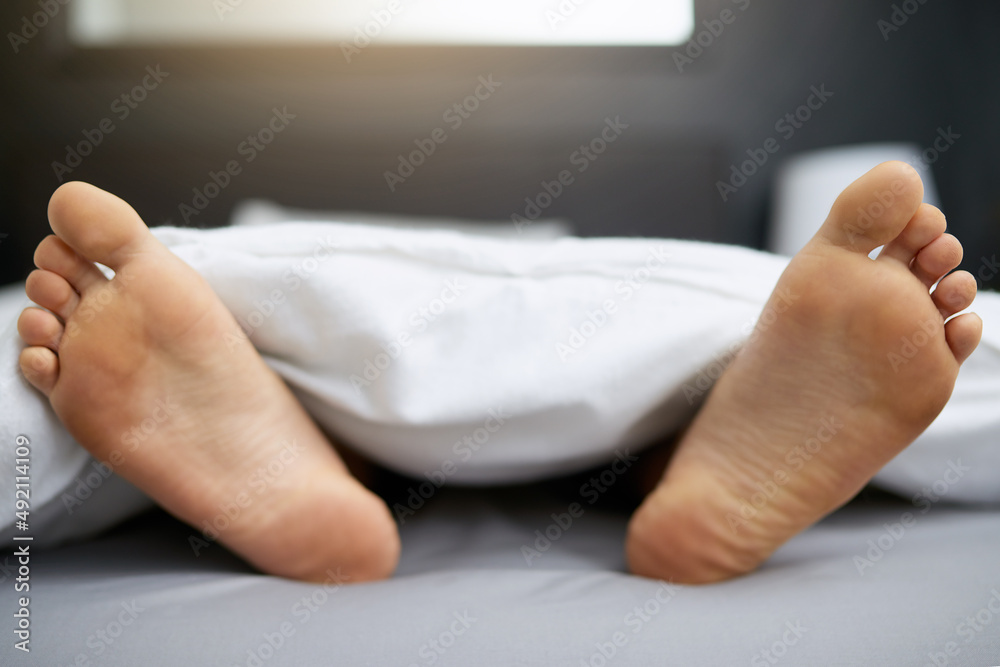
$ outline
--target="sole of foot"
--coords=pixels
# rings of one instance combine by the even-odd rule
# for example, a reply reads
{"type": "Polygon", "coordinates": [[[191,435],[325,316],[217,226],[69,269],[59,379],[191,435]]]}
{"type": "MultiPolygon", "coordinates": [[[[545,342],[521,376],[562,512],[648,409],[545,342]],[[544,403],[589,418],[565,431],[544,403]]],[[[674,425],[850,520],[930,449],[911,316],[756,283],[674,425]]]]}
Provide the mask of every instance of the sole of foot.
{"type": "Polygon", "coordinates": [[[982,322],[975,314],[965,313],[976,293],[976,281],[968,272],[952,272],[962,260],[961,243],[945,232],[945,217],[935,208],[922,203],[923,187],[917,172],[903,162],[882,163],[844,190],[815,238],[788,264],[747,343],[720,379],[678,446],[661,482],[635,513],[629,525],[625,552],[634,574],[692,584],[718,582],[754,570],[786,541],[848,501],[886,464],[929,426],[950,398],[961,363],[971,354],[981,338],[982,322]],[[875,260],[868,255],[884,244],[875,260]]]}
{"type": "Polygon", "coordinates": [[[17,325],[26,345],[19,362],[26,379],[48,398],[57,416],[80,444],[184,522],[218,540],[266,573],[309,581],[329,581],[333,573],[343,581],[366,581],[389,577],[398,562],[399,536],[386,504],[350,476],[334,450],[285,385],[264,362],[203,278],[156,240],[134,210],[121,199],[88,184],[75,182],[62,185],[51,198],[48,213],[54,234],[41,241],[34,258],[38,269],[27,278],[26,293],[40,308],[25,309],[17,325]],[[116,274],[109,281],[94,262],[110,267],[116,274]]]}

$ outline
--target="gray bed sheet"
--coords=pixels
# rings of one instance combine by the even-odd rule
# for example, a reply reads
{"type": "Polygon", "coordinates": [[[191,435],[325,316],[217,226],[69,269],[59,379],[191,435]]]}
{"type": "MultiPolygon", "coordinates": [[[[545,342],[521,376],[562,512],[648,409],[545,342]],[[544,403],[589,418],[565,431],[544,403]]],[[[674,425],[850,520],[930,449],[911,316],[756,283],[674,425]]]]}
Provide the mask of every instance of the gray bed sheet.
{"type": "MultiPolygon", "coordinates": [[[[213,665],[258,667],[276,665],[516,665],[604,667],[608,665],[1000,665],[1000,511],[935,505],[924,514],[902,501],[859,499],[787,544],[757,573],[720,585],[693,587],[674,586],[625,574],[622,546],[628,514],[590,508],[565,529],[551,529],[552,513],[566,512],[567,502],[540,489],[442,490],[402,527],[403,558],[397,575],[386,583],[307,585],[253,573],[217,544],[195,556],[187,541],[192,531],[159,512],[150,513],[106,536],[87,543],[33,553],[31,561],[31,653],[14,650],[11,631],[3,627],[2,665],[107,665],[112,666],[213,665]],[[556,537],[546,549],[535,530],[556,537]]],[[[12,627],[14,571],[9,567],[1,572],[3,626],[12,627]]],[[[8,551],[0,559],[15,564],[8,551]]]]}

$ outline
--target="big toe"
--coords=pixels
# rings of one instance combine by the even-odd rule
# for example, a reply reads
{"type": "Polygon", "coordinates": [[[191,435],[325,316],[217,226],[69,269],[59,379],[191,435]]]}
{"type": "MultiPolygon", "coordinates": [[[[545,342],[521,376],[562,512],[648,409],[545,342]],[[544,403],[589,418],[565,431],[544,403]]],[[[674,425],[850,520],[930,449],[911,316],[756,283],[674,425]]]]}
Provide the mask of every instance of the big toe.
{"type": "Polygon", "coordinates": [[[919,174],[913,167],[903,162],[893,161],[880,164],[848,186],[835,201],[830,214],[817,236],[832,244],[866,254],[898,237],[920,208],[924,191],[919,174]]]}
{"type": "Polygon", "coordinates": [[[123,264],[131,254],[141,251],[154,240],[148,229],[134,209],[120,198],[89,184],[81,182],[70,182],[60,186],[53,194],[48,205],[48,217],[53,231],[79,254],[88,260],[101,263],[114,269],[123,264]]]}

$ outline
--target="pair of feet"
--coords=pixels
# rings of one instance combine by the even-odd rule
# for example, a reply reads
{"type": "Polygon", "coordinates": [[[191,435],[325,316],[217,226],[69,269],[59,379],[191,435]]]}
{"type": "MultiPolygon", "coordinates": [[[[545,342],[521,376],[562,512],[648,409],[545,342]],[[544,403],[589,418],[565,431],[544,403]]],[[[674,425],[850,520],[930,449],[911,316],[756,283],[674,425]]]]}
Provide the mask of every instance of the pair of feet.
{"type": "MultiPolygon", "coordinates": [[[[923,189],[917,172],[902,163],[884,163],[854,183],[840,196],[819,232],[788,266],[752,337],[722,378],[680,442],[664,478],[631,519],[626,547],[630,567],[637,574],[691,584],[718,581],[754,570],[784,542],[842,504],[929,425],[949,399],[960,365],[979,343],[982,323],[974,314],[951,317],[971,304],[977,287],[971,274],[955,272],[963,251],[937,209],[921,204],[923,189]],[[884,251],[873,262],[868,253],[884,244],[884,251]]],[[[350,475],[329,442],[248,341],[234,349],[231,340],[239,326],[201,277],[158,242],[127,203],[90,185],[69,182],[54,193],[48,211],[53,232],[38,247],[26,294],[43,309],[26,308],[17,324],[26,346],[19,361],[25,377],[49,399],[56,413],[78,442],[186,523],[211,533],[264,572],[320,582],[331,567],[360,582],[391,575],[400,551],[397,529],[385,504],[350,475]],[[110,281],[93,264],[110,266],[116,274],[110,281]]]]}

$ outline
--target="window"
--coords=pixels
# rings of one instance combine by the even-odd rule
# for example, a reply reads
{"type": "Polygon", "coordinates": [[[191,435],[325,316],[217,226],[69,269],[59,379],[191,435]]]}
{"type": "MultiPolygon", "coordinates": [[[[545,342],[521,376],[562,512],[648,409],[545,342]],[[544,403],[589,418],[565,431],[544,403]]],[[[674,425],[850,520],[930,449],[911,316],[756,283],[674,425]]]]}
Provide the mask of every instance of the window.
{"type": "Polygon", "coordinates": [[[681,44],[691,37],[694,26],[694,0],[425,0],[203,0],[74,0],[69,6],[70,39],[79,46],[94,47],[236,43],[244,44],[333,43],[371,40],[371,44],[406,45],[660,46],[681,44]]]}

